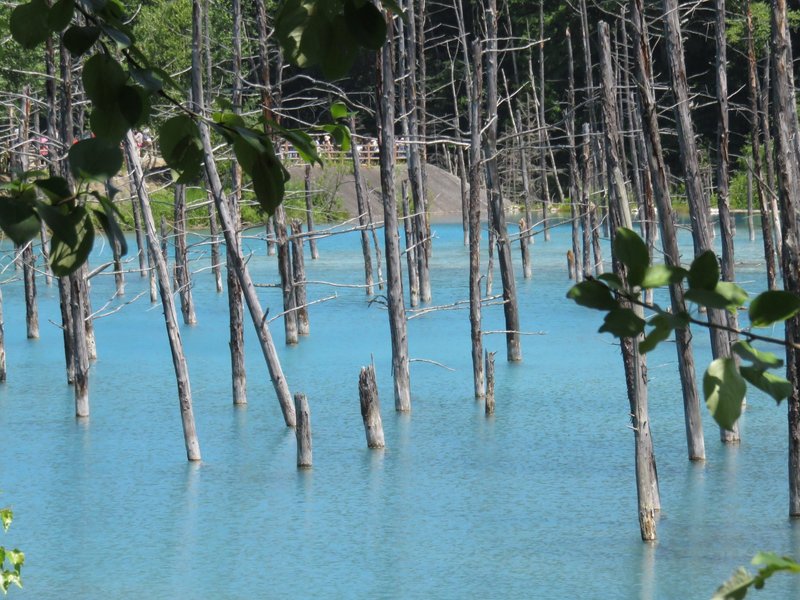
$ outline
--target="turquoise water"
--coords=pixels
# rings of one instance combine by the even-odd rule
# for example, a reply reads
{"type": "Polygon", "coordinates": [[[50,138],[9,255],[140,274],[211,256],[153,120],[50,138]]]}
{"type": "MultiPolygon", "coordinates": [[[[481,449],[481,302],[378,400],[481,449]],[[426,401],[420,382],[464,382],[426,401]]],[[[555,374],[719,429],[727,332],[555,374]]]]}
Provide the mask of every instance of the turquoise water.
{"type": "MultiPolygon", "coordinates": [[[[643,544],[639,539],[633,468],[633,445],[619,351],[609,336],[596,334],[601,315],[565,301],[568,227],[533,245],[534,279],[518,279],[522,328],[537,335],[523,337],[523,364],[507,364],[503,336],[487,336],[486,347],[496,351],[497,414],[488,420],[472,396],[467,310],[444,311],[410,321],[410,355],[443,363],[453,371],[423,362],[412,363],[412,414],[399,416],[393,409],[386,310],[366,303],[363,290],[311,286],[310,300],[336,294],[338,299],[310,307],[312,335],[295,347],[284,347],[281,322],[271,325],[291,390],[308,394],[314,434],[314,468],[296,470],[294,433],[285,428],[251,326],[246,327],[249,406],[235,409],[230,402],[226,296],[215,294],[204,246],[198,244],[194,293],[199,325],[183,328],[203,460],[198,466],[186,463],[173,374],[160,306],[151,306],[147,295],[96,323],[99,358],[91,370],[91,419],[76,422],[71,390],[65,383],[60,332],[56,290],[39,281],[42,339],[26,341],[20,281],[3,284],[9,380],[0,390],[1,503],[13,506],[16,518],[3,543],[26,551],[25,589],[11,597],[47,598],[621,598],[706,598],[736,568],[764,548],[800,556],[800,526],[787,519],[786,410],[753,393],[741,423],[743,441],[740,447],[722,447],[715,425],[704,411],[708,462],[692,465],[687,459],[674,349],[666,343],[650,356],[650,404],[663,506],[656,545],[643,544]],[[357,386],[358,371],[373,355],[378,373],[387,450],[367,451],[360,417],[357,386]]],[[[432,276],[435,305],[467,298],[467,259],[459,224],[436,224],[432,276]]],[[[309,279],[358,284],[363,275],[358,237],[348,234],[321,240],[319,261],[306,260],[309,279]]],[[[736,239],[739,279],[750,291],[764,289],[759,242],[750,242],[743,224],[736,239]]],[[[267,257],[263,243],[253,239],[250,265],[257,282],[276,281],[275,257],[267,257]]],[[[778,574],[756,598],[800,598],[800,579],[778,574]]],[[[112,276],[93,279],[93,307],[100,308],[113,293],[112,276]]],[[[138,275],[128,274],[126,296],[108,307],[118,306],[147,288],[138,275]]],[[[484,330],[502,329],[502,308],[484,310],[484,330]]],[[[707,335],[697,332],[698,366],[704,368],[709,357],[707,335]]],[[[260,288],[263,304],[280,313],[278,290],[260,288]]],[[[110,259],[104,247],[92,264],[110,259]]]]}

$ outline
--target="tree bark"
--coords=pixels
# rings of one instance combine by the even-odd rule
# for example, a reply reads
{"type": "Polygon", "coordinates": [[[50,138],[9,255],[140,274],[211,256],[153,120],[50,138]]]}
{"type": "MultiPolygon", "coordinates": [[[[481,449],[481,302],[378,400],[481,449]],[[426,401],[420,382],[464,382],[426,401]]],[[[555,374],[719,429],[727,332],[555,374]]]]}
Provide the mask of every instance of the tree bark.
{"type": "Polygon", "coordinates": [[[359,379],[359,395],[362,419],[364,425],[368,448],[380,449],[385,448],[385,442],[380,409],[380,404],[374,366],[370,366],[361,368],[359,379]]]}
{"type": "Polygon", "coordinates": [[[309,335],[310,331],[309,317],[307,304],[306,281],[306,276],[305,272],[301,221],[298,219],[293,219],[291,223],[292,239],[291,237],[292,270],[294,297],[294,302],[296,307],[298,335],[309,335]]]}
{"type": "Polygon", "coordinates": [[[305,394],[299,393],[295,393],[294,398],[295,413],[297,416],[296,437],[297,447],[297,464],[298,468],[311,468],[313,463],[312,438],[312,434],[309,405],[305,394]]]}
{"type": "Polygon", "coordinates": [[[174,196],[174,220],[175,236],[174,241],[175,263],[175,282],[178,289],[183,320],[185,325],[195,325],[197,321],[191,289],[192,287],[188,262],[186,238],[187,223],[186,218],[186,194],[184,185],[176,185],[174,196]]]}
{"type": "MultiPolygon", "coordinates": [[[[361,172],[360,155],[357,143],[353,140],[351,144],[351,155],[353,162],[354,185],[356,196],[361,244],[364,261],[365,283],[366,296],[372,296],[374,283],[368,231],[369,222],[368,217],[368,210],[366,204],[364,185],[361,172]]],[[[356,129],[355,116],[351,114],[350,123],[350,128],[353,133],[356,129]]]]}

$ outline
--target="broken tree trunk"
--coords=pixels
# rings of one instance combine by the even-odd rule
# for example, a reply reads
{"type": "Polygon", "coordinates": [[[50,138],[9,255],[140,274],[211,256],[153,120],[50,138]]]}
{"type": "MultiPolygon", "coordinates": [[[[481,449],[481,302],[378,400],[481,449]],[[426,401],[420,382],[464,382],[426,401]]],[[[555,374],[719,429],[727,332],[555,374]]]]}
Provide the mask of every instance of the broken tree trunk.
{"type": "Polygon", "coordinates": [[[380,449],[385,447],[384,435],[380,410],[380,404],[374,366],[370,365],[361,369],[359,379],[359,395],[362,419],[364,425],[368,448],[380,449]]]}
{"type": "Polygon", "coordinates": [[[185,325],[195,325],[197,321],[191,288],[192,287],[188,262],[186,236],[187,223],[186,218],[186,198],[185,185],[175,185],[174,194],[174,224],[175,284],[178,289],[182,316],[185,325]]]}
{"type": "Polygon", "coordinates": [[[416,254],[418,250],[423,251],[416,245],[416,229],[414,226],[414,218],[410,213],[408,191],[408,182],[404,179],[401,183],[401,192],[403,216],[403,226],[406,250],[405,250],[409,284],[409,302],[411,307],[416,307],[419,303],[419,279],[417,267],[416,254]]]}
{"type": "Polygon", "coordinates": [[[293,345],[298,343],[298,328],[290,250],[285,223],[285,214],[282,207],[278,207],[275,214],[275,224],[278,249],[278,264],[283,300],[285,340],[286,345],[293,345]]]}
{"type": "Polygon", "coordinates": [[[304,260],[302,232],[302,225],[300,219],[293,219],[291,223],[292,238],[291,238],[292,270],[294,297],[294,302],[296,307],[297,319],[298,335],[309,335],[310,331],[309,317],[307,304],[306,279],[304,260]]]}
{"type": "Polygon", "coordinates": [[[296,393],[294,396],[295,413],[297,417],[296,433],[297,451],[297,464],[298,468],[308,468],[312,467],[313,460],[312,453],[312,433],[310,417],[310,410],[307,398],[304,393],[296,393]]]}

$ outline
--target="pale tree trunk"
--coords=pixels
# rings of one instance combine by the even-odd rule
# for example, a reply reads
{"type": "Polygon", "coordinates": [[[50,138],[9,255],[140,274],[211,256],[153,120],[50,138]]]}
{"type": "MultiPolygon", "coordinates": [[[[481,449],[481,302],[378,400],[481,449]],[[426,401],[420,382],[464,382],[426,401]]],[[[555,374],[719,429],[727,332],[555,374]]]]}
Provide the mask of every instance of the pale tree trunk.
{"type": "MultiPolygon", "coordinates": [[[[368,232],[369,221],[364,188],[361,172],[360,155],[357,143],[353,140],[351,144],[351,154],[353,162],[354,185],[356,196],[361,244],[364,262],[365,280],[365,290],[367,296],[371,296],[373,292],[374,281],[373,280],[373,273],[368,232]]],[[[351,116],[350,121],[351,132],[355,132],[355,116],[351,116]]]]}
{"type": "Polygon", "coordinates": [[[197,321],[191,289],[191,281],[187,254],[186,231],[187,226],[186,215],[186,194],[184,185],[180,184],[175,186],[174,197],[174,228],[175,232],[174,243],[175,265],[175,284],[178,289],[183,320],[185,325],[195,325],[197,321]]]}
{"type": "MultiPolygon", "coordinates": [[[[213,152],[208,125],[204,122],[200,122],[199,127],[205,158],[205,166],[207,177],[211,187],[226,244],[231,249],[229,260],[241,286],[270,376],[286,425],[290,427],[295,427],[295,414],[293,400],[283,373],[266,319],[249,272],[243,259],[234,221],[231,216],[213,156],[213,152]]],[[[200,75],[200,24],[203,20],[197,15],[201,12],[199,0],[193,0],[193,34],[192,57],[193,61],[192,76],[193,97],[202,99],[202,83],[200,75]]]]}
{"type": "MultiPolygon", "coordinates": [[[[792,55],[788,24],[786,0],[772,0],[772,35],[771,44],[773,60],[772,113],[774,124],[777,165],[777,180],[780,198],[783,241],[781,252],[784,287],[788,292],[800,293],[800,258],[798,246],[800,239],[797,220],[800,197],[800,160],[794,138],[797,127],[797,113],[792,72],[792,55]]],[[[788,451],[790,516],[800,518],[800,353],[794,348],[786,347],[787,377],[794,387],[788,401],[788,419],[789,447],[788,451]]],[[[796,316],[786,321],[786,340],[796,340],[800,338],[800,317],[796,316]]]]}
{"type": "Polygon", "coordinates": [[[124,144],[131,170],[131,174],[138,197],[145,231],[156,271],[167,333],[170,345],[178,390],[178,397],[187,457],[189,461],[201,461],[201,453],[194,420],[191,389],[188,367],[185,356],[170,283],[169,269],[163,255],[158,250],[158,238],[150,205],[149,195],[144,185],[144,178],[133,134],[129,131],[126,136],[124,144]]]}
{"type": "MultiPolygon", "coordinates": [[[[655,514],[660,508],[657,473],[648,412],[647,377],[646,358],[638,351],[642,335],[635,338],[622,338],[621,344],[635,443],[635,463],[640,530],[642,539],[646,541],[656,540],[655,514]]],[[[611,199],[609,203],[612,234],[620,227],[632,228],[626,189],[619,158],[620,139],[615,98],[616,88],[612,66],[608,23],[600,22],[598,28],[600,53],[602,111],[605,128],[605,152],[611,199]]],[[[627,275],[621,262],[614,256],[614,271],[624,279],[627,275]]],[[[633,310],[642,317],[642,307],[633,306],[633,310]]]]}
{"type": "Polygon", "coordinates": [[[489,178],[487,189],[491,206],[492,227],[497,237],[498,260],[503,287],[504,309],[507,351],[507,360],[513,362],[522,361],[520,341],[520,333],[515,280],[511,253],[506,224],[497,165],[497,38],[497,11],[496,0],[488,0],[486,10],[487,38],[486,97],[489,122],[486,134],[487,171],[489,178]]]}
{"type": "MultiPolygon", "coordinates": [[[[643,135],[654,194],[660,217],[659,222],[664,260],[669,266],[680,266],[680,253],[678,245],[667,175],[660,138],[658,122],[658,109],[652,84],[651,55],[646,23],[644,19],[642,0],[630,0],[631,20],[633,28],[633,47],[637,88],[642,117],[643,135]]],[[[688,454],[689,460],[705,460],[704,440],[693,353],[691,344],[692,334],[688,328],[675,329],[676,348],[682,391],[688,454]]],[[[669,287],[672,313],[679,314],[686,310],[682,284],[674,284],[669,287]]]]}
{"type": "Polygon", "coordinates": [[[479,41],[473,42],[473,63],[475,67],[475,73],[470,82],[469,109],[470,133],[469,176],[469,280],[471,352],[473,368],[473,384],[475,398],[484,397],[484,370],[481,323],[480,254],[481,151],[481,135],[480,104],[482,76],[482,67],[479,41]]]}
{"type": "Polygon", "coordinates": [[[405,250],[409,284],[409,303],[411,307],[416,307],[419,303],[419,281],[417,268],[416,255],[417,252],[422,250],[416,246],[416,230],[413,225],[413,217],[410,212],[408,192],[408,183],[406,179],[401,182],[401,192],[403,216],[403,226],[406,250],[405,250]]]}
{"type": "MultiPolygon", "coordinates": [[[[311,164],[306,164],[304,172],[304,186],[306,210],[306,221],[307,225],[309,249],[312,260],[317,260],[319,255],[316,238],[312,234],[314,230],[313,203],[311,189],[311,164]]],[[[352,147],[357,144],[351,144],[352,147]]]]}
{"type": "Polygon", "coordinates": [[[572,37],[568,27],[566,33],[568,56],[567,62],[568,68],[568,102],[566,120],[565,119],[569,158],[570,203],[571,217],[571,232],[572,248],[574,259],[574,278],[576,282],[584,281],[584,264],[581,259],[580,232],[580,207],[579,172],[578,168],[575,129],[575,94],[572,37]]]}
{"type": "MultiPolygon", "coordinates": [[[[679,9],[677,0],[662,0],[664,31],[672,91],[674,98],[674,109],[680,153],[692,226],[695,255],[698,256],[708,250],[713,250],[710,225],[708,221],[709,203],[703,191],[695,133],[690,112],[688,83],[685,68],[679,9]]],[[[709,308],[707,311],[713,358],[725,358],[731,356],[731,345],[729,335],[719,327],[727,325],[727,319],[723,311],[709,308]]],[[[720,430],[721,441],[728,443],[738,443],[740,439],[738,425],[734,424],[730,431],[720,430]]]]}
{"type": "Polygon", "coordinates": [[[290,224],[292,235],[291,240],[292,268],[292,272],[294,295],[294,300],[296,308],[298,335],[309,335],[310,331],[309,315],[307,305],[306,282],[302,233],[302,225],[300,219],[293,219],[290,224]]]}
{"type": "MultiPolygon", "coordinates": [[[[394,177],[394,143],[395,101],[393,63],[393,43],[391,33],[384,44],[380,55],[377,91],[379,148],[382,199],[384,215],[384,231],[387,279],[387,299],[392,352],[392,364],[394,387],[395,407],[397,411],[411,411],[410,383],[407,330],[407,324],[402,287],[402,278],[394,177]]],[[[390,32],[392,24],[389,20],[387,24],[390,32]]]]}
{"type": "Polygon", "coordinates": [[[278,251],[278,265],[283,299],[285,342],[288,345],[298,344],[298,327],[291,259],[291,254],[285,221],[285,211],[281,205],[276,209],[275,222],[278,251]]]}

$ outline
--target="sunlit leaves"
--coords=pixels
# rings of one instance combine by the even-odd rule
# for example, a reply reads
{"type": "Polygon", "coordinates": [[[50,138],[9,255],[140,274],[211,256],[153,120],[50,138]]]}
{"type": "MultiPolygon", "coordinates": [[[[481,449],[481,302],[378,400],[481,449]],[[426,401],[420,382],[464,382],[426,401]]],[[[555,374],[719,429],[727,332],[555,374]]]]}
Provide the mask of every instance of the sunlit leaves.
{"type": "Polygon", "coordinates": [[[717,589],[711,600],[741,600],[745,597],[749,588],[762,589],[767,579],[777,572],[784,572],[800,574],[800,564],[791,558],[773,553],[759,552],[751,561],[754,566],[762,566],[755,575],[743,567],[738,568],[730,579],[717,589]]]}
{"type": "Polygon", "coordinates": [[[0,509],[0,521],[2,525],[4,531],[8,531],[13,519],[13,511],[8,508],[0,509]]]}
{"type": "Polygon", "coordinates": [[[741,414],[741,407],[746,391],[746,384],[736,366],[735,361],[731,358],[718,358],[710,364],[703,377],[703,389],[707,407],[714,418],[720,426],[726,429],[731,429],[741,414]]]}
{"type": "Polygon", "coordinates": [[[787,291],[777,290],[770,290],[762,293],[755,298],[750,305],[749,310],[749,316],[752,327],[767,327],[778,321],[786,320],[797,314],[800,309],[800,299],[797,295],[787,291]]]}
{"type": "Polygon", "coordinates": [[[733,351],[743,359],[752,362],[753,365],[763,370],[771,368],[781,368],[785,362],[773,353],[760,351],[756,349],[749,343],[745,341],[739,341],[733,345],[733,351]]]}
{"type": "Polygon", "coordinates": [[[656,288],[681,282],[683,278],[688,274],[685,269],[664,264],[659,264],[647,267],[640,285],[644,289],[656,288]]]}

